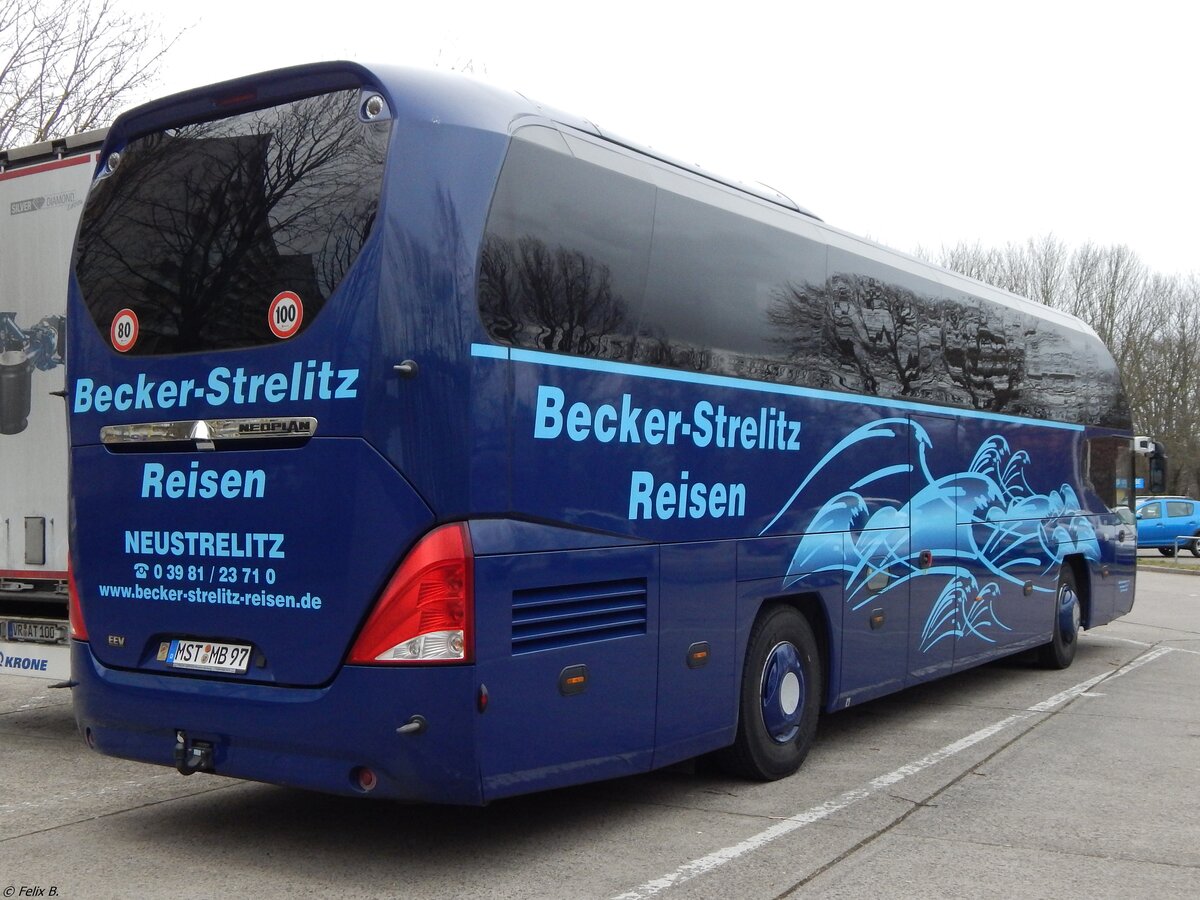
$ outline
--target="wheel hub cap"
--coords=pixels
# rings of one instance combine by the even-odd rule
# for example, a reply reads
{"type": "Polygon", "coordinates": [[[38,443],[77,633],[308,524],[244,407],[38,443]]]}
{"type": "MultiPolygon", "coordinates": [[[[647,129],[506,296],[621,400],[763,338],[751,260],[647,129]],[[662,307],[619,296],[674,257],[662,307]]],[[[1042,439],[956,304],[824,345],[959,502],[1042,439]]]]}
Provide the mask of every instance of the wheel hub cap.
{"type": "Polygon", "coordinates": [[[794,645],[789,642],[781,642],[774,647],[768,656],[763,669],[761,688],[761,705],[764,724],[769,735],[778,743],[788,743],[798,733],[805,705],[806,688],[803,668],[799,653],[794,645]]]}

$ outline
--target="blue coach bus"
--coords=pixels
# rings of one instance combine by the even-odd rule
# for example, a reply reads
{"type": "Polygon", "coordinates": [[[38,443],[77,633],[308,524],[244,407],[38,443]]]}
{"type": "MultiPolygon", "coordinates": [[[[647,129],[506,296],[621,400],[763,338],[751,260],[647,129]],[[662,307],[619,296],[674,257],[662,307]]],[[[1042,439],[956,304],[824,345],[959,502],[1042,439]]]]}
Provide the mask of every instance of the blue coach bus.
{"type": "Polygon", "coordinates": [[[1081,632],[1128,612],[1134,600],[1133,533],[1113,512],[1132,473],[1129,411],[1111,355],[1079,320],[836,231],[786,199],[679,166],[574,118],[458,76],[330,63],[283,70],[170,97],[127,112],[110,129],[76,240],[70,302],[73,680],[78,723],[90,746],[107,755],[324,791],[464,804],[639,772],[714,751],[731,771],[766,780],[794,773],[811,745],[819,714],[1017,652],[1034,648],[1048,666],[1069,666],[1081,632]]]}

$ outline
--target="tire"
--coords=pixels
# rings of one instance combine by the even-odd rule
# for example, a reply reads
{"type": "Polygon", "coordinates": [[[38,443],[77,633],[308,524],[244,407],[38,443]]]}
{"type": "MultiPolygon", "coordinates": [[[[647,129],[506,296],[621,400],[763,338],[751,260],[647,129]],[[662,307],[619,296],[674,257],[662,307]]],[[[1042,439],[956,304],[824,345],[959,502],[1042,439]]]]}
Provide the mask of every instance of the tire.
{"type": "Polygon", "coordinates": [[[1195,539],[1187,546],[1193,556],[1200,558],[1200,532],[1196,532],[1195,539]]]}
{"type": "Polygon", "coordinates": [[[1061,572],[1056,597],[1053,636],[1051,641],[1039,648],[1039,661],[1045,668],[1056,669],[1066,669],[1071,665],[1075,657],[1078,645],[1078,639],[1081,629],[1082,604],[1078,591],[1073,570],[1065,565],[1061,572]]]}
{"type": "Polygon", "coordinates": [[[821,661],[816,641],[807,619],[795,607],[780,605],[767,609],[754,624],[749,639],[739,697],[739,721],[734,744],[717,754],[717,762],[730,774],[763,781],[777,780],[794,773],[805,759],[815,736],[822,690],[821,661]]]}
{"type": "Polygon", "coordinates": [[[1169,558],[1173,558],[1175,555],[1175,549],[1172,545],[1172,547],[1159,547],[1158,550],[1162,556],[1169,558]]]}

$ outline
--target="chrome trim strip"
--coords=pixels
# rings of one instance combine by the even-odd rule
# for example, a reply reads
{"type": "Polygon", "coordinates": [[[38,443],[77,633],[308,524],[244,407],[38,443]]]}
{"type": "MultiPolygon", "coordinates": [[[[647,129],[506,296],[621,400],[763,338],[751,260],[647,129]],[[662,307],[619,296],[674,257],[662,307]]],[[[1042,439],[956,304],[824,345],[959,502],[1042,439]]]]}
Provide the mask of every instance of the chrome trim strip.
{"type": "Polygon", "coordinates": [[[317,432],[317,420],[312,417],[264,417],[266,418],[208,419],[103,426],[100,430],[100,440],[105,445],[124,444],[151,445],[169,443],[195,442],[199,449],[213,449],[214,441],[310,438],[317,432]]]}

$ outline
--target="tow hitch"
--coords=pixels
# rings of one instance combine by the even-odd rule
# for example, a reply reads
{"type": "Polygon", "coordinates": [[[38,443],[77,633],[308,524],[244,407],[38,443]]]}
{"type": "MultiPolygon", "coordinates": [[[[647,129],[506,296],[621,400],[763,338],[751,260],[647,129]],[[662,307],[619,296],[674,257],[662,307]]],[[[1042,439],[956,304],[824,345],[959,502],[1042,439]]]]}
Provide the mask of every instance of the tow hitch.
{"type": "Polygon", "coordinates": [[[185,730],[177,730],[174,756],[177,770],[183,775],[189,775],[196,771],[213,772],[213,742],[190,739],[185,730]]]}

